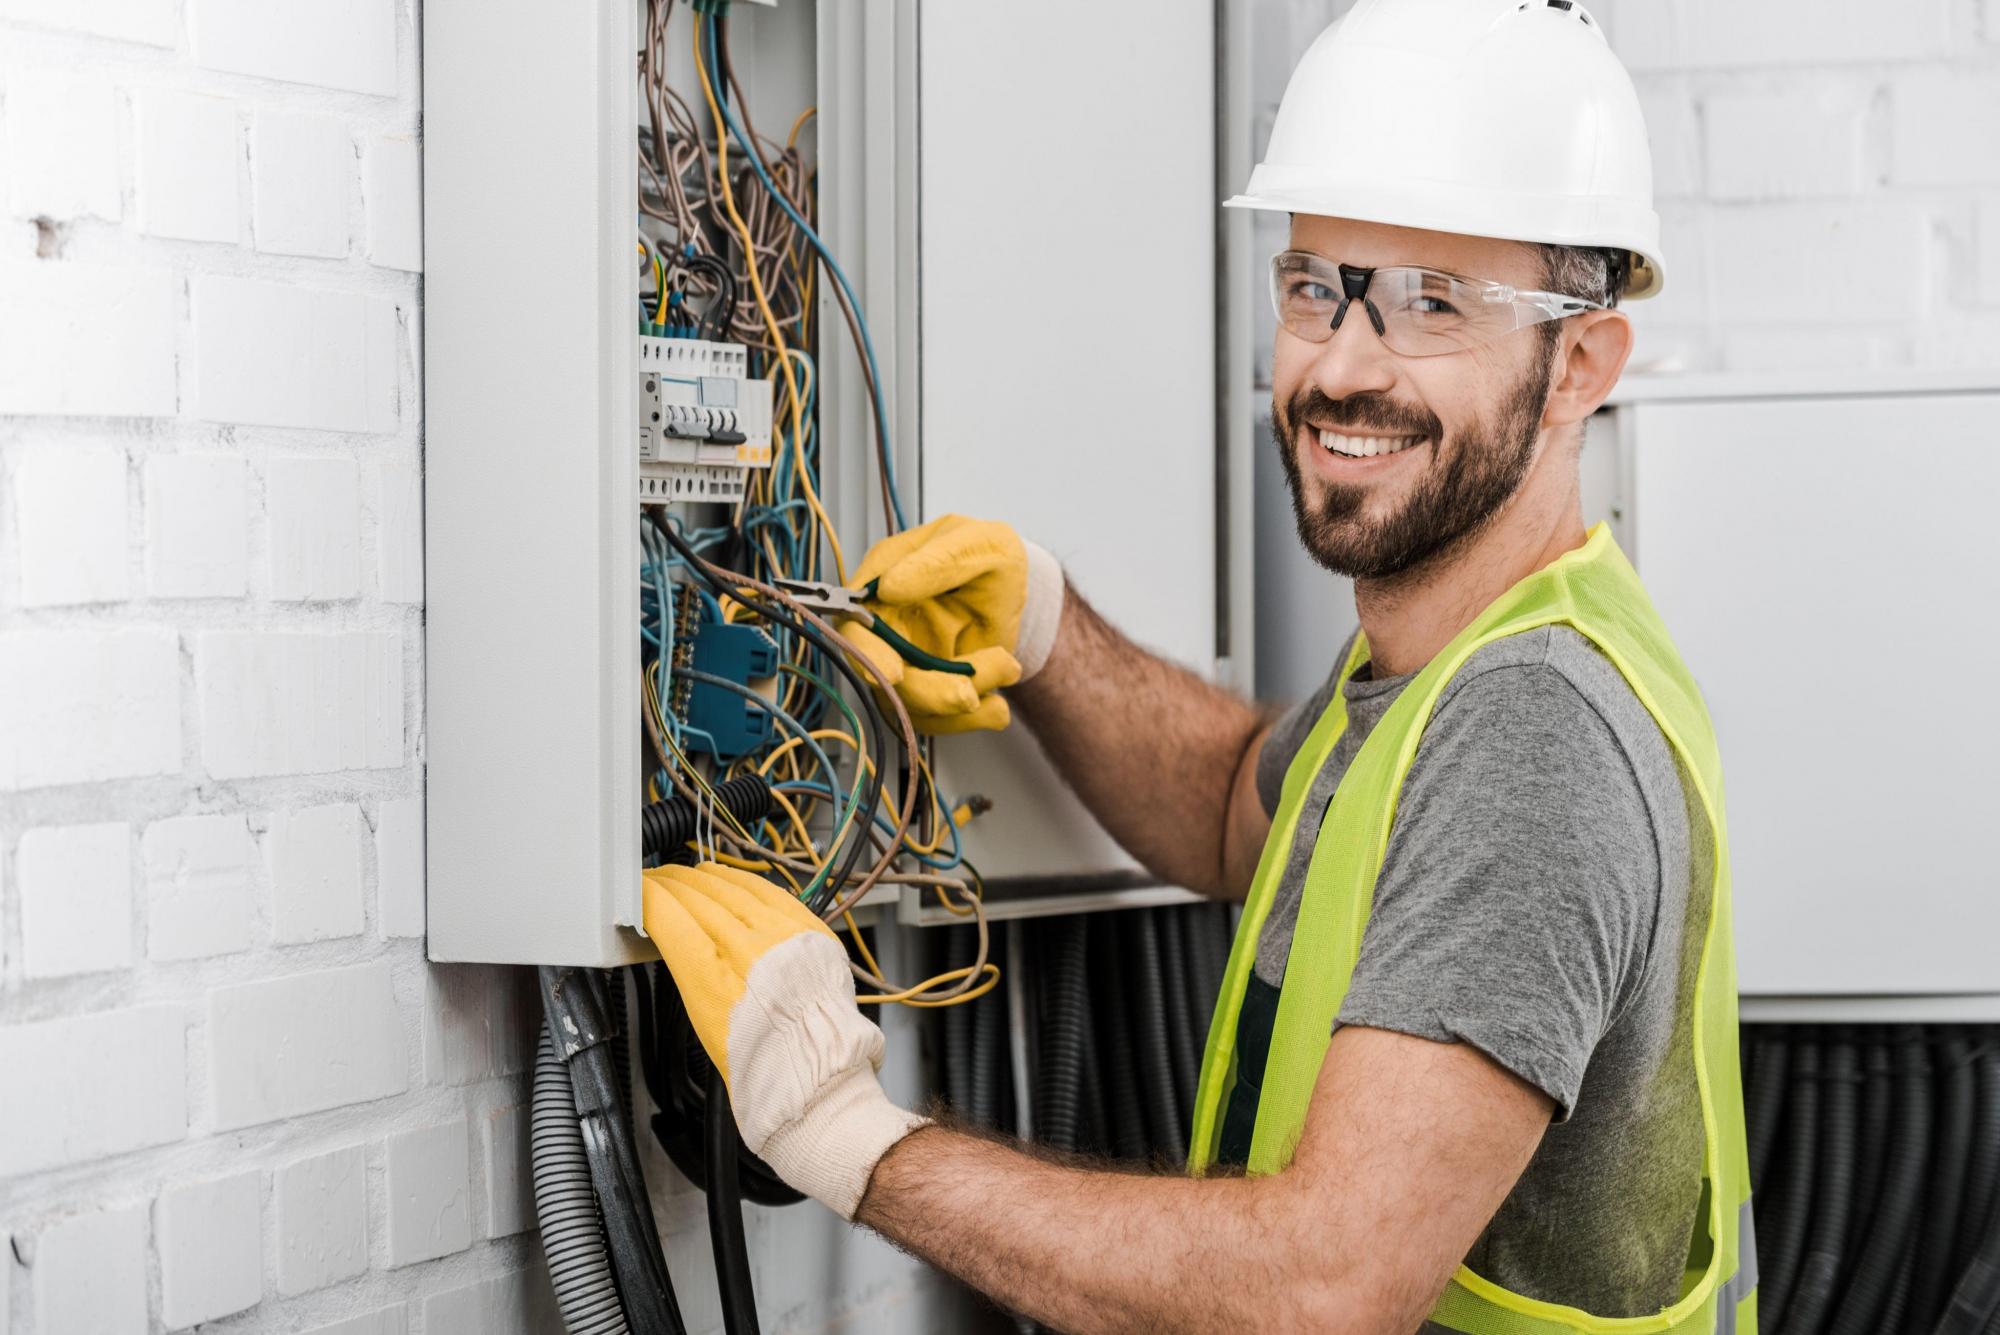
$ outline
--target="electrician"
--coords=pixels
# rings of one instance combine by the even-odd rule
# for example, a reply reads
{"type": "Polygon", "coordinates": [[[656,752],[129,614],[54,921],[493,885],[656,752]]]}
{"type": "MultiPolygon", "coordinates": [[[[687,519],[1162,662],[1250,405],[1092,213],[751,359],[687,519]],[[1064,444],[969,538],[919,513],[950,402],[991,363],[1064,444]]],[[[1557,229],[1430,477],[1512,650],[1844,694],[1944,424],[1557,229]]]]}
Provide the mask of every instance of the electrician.
{"type": "MultiPolygon", "coordinates": [[[[1303,544],[1323,566],[1352,577],[1361,628],[1316,696],[1278,719],[1130,643],[1066,585],[1054,560],[1001,525],[950,516],[884,541],[859,569],[890,624],[931,652],[975,660],[974,679],[912,669],[858,632],[928,732],[1005,727],[1013,704],[1097,819],[1163,880],[1246,902],[1204,1064],[1185,1176],[1053,1160],[895,1108],[874,1079],[884,1040],[856,1010],[845,952],[810,912],[759,877],[711,865],[649,872],[645,917],[729,1086],[745,1142],[793,1185],[1035,1320],[1068,1331],[1748,1332],[1757,1324],[1721,792],[1714,734],[1697,692],[1637,577],[1605,529],[1584,529],[1577,478],[1584,421],[1612,391],[1634,343],[1618,299],[1650,296],[1663,281],[1645,132],[1631,83],[1587,13],[1567,0],[1361,0],[1297,66],[1249,190],[1230,204],[1289,213],[1290,244],[1275,260],[1274,426],[1303,544]]],[[[1136,483],[1150,466],[1143,441],[1096,441],[1129,454],[1136,483]]]]}

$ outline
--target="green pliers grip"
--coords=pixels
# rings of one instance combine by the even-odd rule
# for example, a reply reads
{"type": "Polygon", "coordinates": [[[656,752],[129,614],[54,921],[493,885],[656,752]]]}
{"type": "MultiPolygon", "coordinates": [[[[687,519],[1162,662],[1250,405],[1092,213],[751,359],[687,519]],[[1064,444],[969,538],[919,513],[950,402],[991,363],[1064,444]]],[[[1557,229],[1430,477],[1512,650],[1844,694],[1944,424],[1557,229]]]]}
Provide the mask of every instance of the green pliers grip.
{"type": "MultiPolygon", "coordinates": [[[[969,677],[975,675],[975,668],[969,663],[934,655],[917,646],[891,627],[882,617],[870,612],[869,629],[893,648],[908,662],[915,666],[931,670],[969,677]]],[[[860,598],[873,601],[877,596],[880,577],[869,582],[861,591],[860,598]]]]}

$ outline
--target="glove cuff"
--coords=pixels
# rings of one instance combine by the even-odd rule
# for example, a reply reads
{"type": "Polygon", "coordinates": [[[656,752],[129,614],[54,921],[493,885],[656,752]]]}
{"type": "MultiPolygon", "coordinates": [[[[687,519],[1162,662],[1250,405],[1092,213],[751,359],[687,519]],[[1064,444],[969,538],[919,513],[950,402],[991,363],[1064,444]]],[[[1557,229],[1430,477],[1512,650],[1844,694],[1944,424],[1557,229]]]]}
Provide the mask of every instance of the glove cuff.
{"type": "Polygon", "coordinates": [[[757,1153],[782,1179],[852,1221],[878,1162],[888,1150],[912,1132],[930,1123],[930,1119],[898,1107],[888,1099],[870,1067],[852,1068],[818,1090],[801,1117],[772,1133],[757,1153]]]}
{"type": "Polygon", "coordinates": [[[1066,596],[1066,583],[1062,569],[1055,556],[1037,544],[1024,540],[1027,571],[1027,589],[1014,655],[1021,668],[1019,681],[1026,682],[1046,664],[1055,643],[1066,596]]]}

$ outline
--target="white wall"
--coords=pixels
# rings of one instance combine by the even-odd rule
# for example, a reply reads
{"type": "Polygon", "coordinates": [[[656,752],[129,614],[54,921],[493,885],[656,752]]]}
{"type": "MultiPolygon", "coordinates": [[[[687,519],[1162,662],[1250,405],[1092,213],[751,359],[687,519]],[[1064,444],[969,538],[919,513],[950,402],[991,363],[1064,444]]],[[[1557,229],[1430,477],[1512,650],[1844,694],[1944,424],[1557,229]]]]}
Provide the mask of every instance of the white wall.
{"type": "MultiPolygon", "coordinates": [[[[1648,121],[1669,277],[1663,295],[1630,307],[1640,334],[1631,371],[1778,372],[1805,369],[1937,369],[2000,365],[2000,0],[1584,0],[1633,74],[1648,121]]],[[[1313,566],[1298,549],[1279,473],[1262,432],[1258,499],[1259,690],[1292,697],[1324,677],[1333,648],[1354,623],[1347,585],[1313,566]]],[[[1260,152],[1294,60],[1352,0],[1243,0],[1252,10],[1256,151],[1260,152]]],[[[1257,384],[1268,393],[1272,316],[1261,294],[1257,303],[1257,384]]],[[[1285,245],[1283,215],[1257,215],[1257,264],[1285,245]]]]}
{"type": "MultiPolygon", "coordinates": [[[[415,0],[0,0],[0,840],[0,1335],[123,1335],[182,1329],[393,1335],[502,1335],[555,1330],[525,1163],[527,1076],[539,1003],[530,970],[429,965],[424,958],[419,113],[415,0]]],[[[766,1330],[937,1330],[956,1299],[918,1265],[809,1206],[750,1213],[766,1330]]],[[[648,1143],[645,1151],[690,1332],[719,1328],[702,1202],[648,1143]]]]}

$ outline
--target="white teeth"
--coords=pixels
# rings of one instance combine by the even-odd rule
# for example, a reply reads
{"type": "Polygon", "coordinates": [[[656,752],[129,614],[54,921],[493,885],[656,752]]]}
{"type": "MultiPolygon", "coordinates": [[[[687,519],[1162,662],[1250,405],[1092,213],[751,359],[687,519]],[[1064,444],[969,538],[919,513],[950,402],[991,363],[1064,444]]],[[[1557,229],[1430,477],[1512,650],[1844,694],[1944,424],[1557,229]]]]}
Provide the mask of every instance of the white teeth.
{"type": "Polygon", "coordinates": [[[1422,436],[1394,438],[1344,435],[1327,429],[1318,429],[1319,443],[1327,450],[1349,457],[1363,458],[1398,452],[1421,442],[1422,436]]]}

